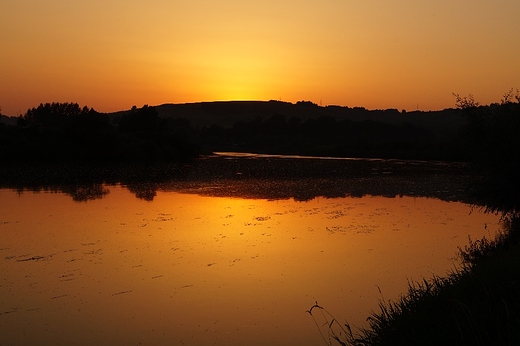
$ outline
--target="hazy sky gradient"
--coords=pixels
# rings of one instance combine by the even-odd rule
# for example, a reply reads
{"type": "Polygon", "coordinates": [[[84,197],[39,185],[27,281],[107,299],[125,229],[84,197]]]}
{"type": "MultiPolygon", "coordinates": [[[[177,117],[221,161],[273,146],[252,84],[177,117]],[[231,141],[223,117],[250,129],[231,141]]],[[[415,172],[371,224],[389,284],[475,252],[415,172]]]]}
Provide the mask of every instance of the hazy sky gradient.
{"type": "Polygon", "coordinates": [[[127,109],[134,105],[244,99],[251,100],[280,99],[286,101],[310,100],[316,103],[364,107],[432,110],[453,107],[452,91],[464,95],[471,93],[482,103],[497,102],[510,87],[520,88],[520,1],[516,0],[378,0],[326,0],[322,1],[270,0],[256,1],[232,0],[148,1],[126,0],[3,0],[0,4],[0,106],[3,114],[17,115],[42,102],[75,102],[106,112],[127,109]]]}

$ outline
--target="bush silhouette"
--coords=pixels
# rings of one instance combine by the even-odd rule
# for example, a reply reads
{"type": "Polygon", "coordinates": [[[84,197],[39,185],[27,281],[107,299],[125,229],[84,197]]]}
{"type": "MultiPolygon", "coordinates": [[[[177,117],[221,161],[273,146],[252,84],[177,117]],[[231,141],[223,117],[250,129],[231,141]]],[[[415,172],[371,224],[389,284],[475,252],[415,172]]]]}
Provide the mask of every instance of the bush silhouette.
{"type": "MultiPolygon", "coordinates": [[[[34,162],[89,162],[148,161],[175,161],[192,157],[198,155],[198,150],[187,135],[181,136],[173,132],[169,132],[165,120],[159,118],[155,108],[146,106],[140,109],[134,107],[131,112],[121,118],[119,126],[112,124],[108,116],[87,107],[81,107],[76,103],[47,103],[28,110],[25,115],[18,117],[17,126],[6,126],[6,129],[0,129],[0,157],[5,161],[34,162]]],[[[189,128],[189,122],[182,125],[189,128]]]]}

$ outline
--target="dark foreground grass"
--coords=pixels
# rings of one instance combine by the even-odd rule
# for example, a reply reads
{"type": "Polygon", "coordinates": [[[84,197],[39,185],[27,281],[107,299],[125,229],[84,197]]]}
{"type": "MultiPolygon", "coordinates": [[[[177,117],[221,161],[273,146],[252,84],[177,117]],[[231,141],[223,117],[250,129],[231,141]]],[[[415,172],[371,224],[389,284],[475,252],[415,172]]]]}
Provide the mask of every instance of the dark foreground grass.
{"type": "Polygon", "coordinates": [[[309,310],[315,321],[319,312],[319,318],[325,319],[327,325],[322,335],[325,343],[332,345],[514,345],[520,345],[520,220],[516,218],[505,220],[506,227],[493,240],[483,239],[475,241],[470,240],[469,245],[459,250],[463,263],[462,267],[444,277],[437,277],[419,282],[410,282],[408,292],[396,301],[381,301],[379,305],[380,311],[367,318],[370,327],[354,333],[348,324],[341,324],[317,304],[309,310]]]}

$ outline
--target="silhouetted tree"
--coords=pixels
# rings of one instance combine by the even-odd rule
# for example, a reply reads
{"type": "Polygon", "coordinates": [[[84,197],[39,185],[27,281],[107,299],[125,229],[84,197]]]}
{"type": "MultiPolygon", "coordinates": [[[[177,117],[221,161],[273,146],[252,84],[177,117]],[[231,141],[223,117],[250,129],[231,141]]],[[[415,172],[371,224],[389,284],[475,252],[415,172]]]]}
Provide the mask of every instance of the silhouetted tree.
{"type": "Polygon", "coordinates": [[[274,114],[273,116],[266,120],[263,124],[262,131],[263,129],[264,134],[273,135],[278,135],[285,134],[287,131],[287,125],[286,118],[284,115],[280,114],[274,114]]]}
{"type": "Polygon", "coordinates": [[[149,107],[148,105],[144,105],[142,108],[138,109],[134,106],[128,114],[122,116],[119,123],[119,127],[121,132],[158,132],[161,128],[160,126],[161,122],[158,113],[155,107],[149,107]]]}
{"type": "Polygon", "coordinates": [[[467,120],[466,135],[471,156],[474,162],[488,173],[494,175],[515,177],[520,171],[520,94],[517,89],[515,93],[512,89],[505,93],[501,103],[487,106],[480,106],[471,95],[465,98],[455,94],[457,107],[467,120]]]}
{"type": "Polygon", "coordinates": [[[297,106],[312,107],[320,107],[315,103],[311,102],[313,101],[300,100],[302,101],[297,101],[296,104],[297,106]]]}
{"type": "Polygon", "coordinates": [[[85,106],[82,108],[76,103],[47,103],[45,104],[41,104],[36,108],[29,109],[21,118],[19,125],[31,126],[32,125],[40,125],[45,127],[62,128],[67,122],[67,121],[76,116],[83,114],[88,114],[96,111],[85,106]]]}

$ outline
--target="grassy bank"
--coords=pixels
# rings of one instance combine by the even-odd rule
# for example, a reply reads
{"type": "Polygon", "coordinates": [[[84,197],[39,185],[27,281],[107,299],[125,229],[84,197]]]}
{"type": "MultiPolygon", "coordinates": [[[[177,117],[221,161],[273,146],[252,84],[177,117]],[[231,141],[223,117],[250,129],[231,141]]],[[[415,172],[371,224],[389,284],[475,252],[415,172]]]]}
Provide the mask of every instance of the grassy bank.
{"type": "Polygon", "coordinates": [[[356,332],[352,331],[347,323],[342,325],[317,304],[309,310],[315,321],[318,314],[327,321],[328,326],[323,336],[325,342],[332,345],[516,345],[520,343],[520,219],[511,217],[504,221],[504,230],[493,240],[484,239],[472,241],[463,249],[459,249],[463,264],[461,268],[442,278],[438,277],[420,282],[413,282],[409,284],[408,292],[396,301],[380,301],[380,310],[368,318],[369,328],[356,332]]]}

